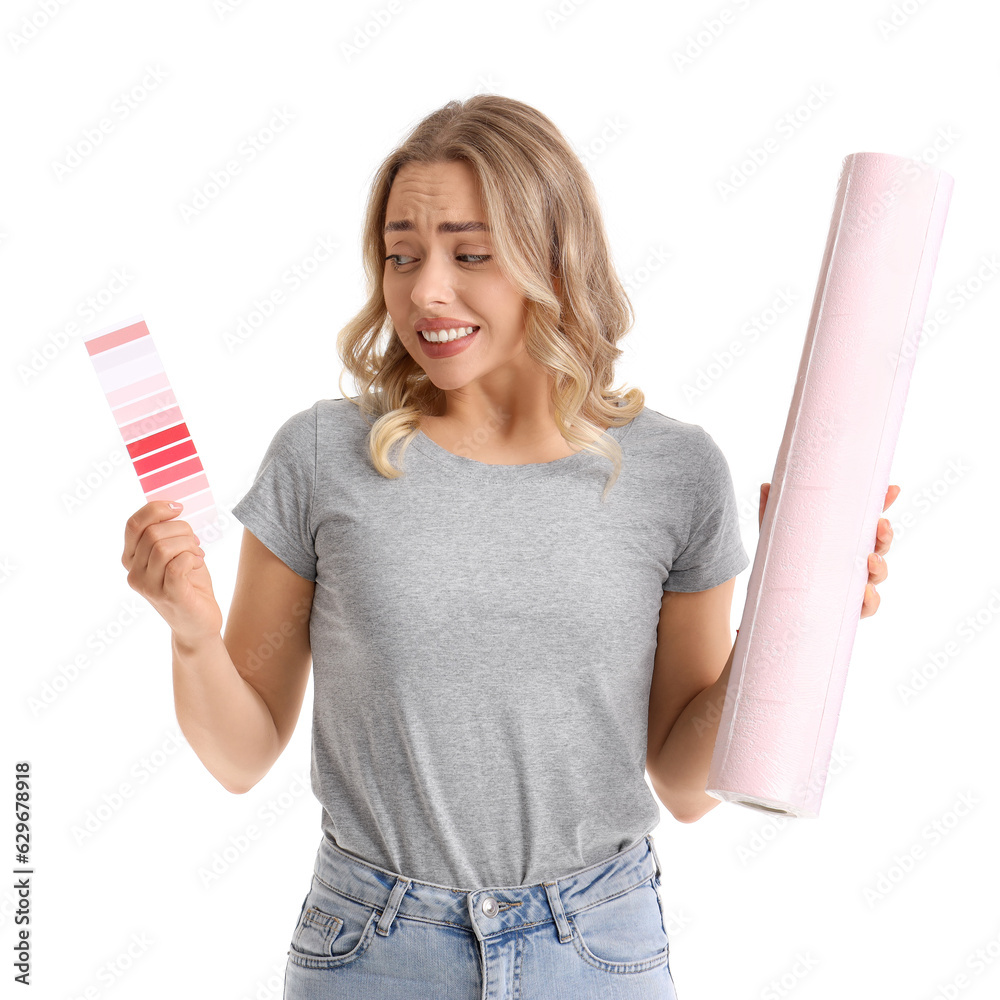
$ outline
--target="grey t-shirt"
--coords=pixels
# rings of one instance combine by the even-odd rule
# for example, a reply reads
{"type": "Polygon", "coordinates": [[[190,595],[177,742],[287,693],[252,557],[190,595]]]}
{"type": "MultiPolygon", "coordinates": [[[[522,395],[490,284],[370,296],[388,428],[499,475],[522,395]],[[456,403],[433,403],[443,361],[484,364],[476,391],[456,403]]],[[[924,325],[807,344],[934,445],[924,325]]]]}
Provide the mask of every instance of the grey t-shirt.
{"type": "Polygon", "coordinates": [[[414,879],[462,889],[531,884],[590,866],[636,843],[660,823],[660,808],[645,781],[648,700],[663,590],[698,592],[740,574],[750,561],[742,543],[731,475],[723,454],[705,429],[646,408],[626,426],[607,430],[624,449],[621,475],[600,503],[611,462],[584,450],[545,464],[491,465],[449,452],[419,431],[399,460],[406,474],[392,481],[373,469],[366,449],[369,425],[353,401],[324,398],[284,421],[267,449],[253,484],[232,513],[295,572],[316,583],[310,626],[314,688],[311,783],[322,808],[322,830],[338,847],[370,863],[414,879]]]}

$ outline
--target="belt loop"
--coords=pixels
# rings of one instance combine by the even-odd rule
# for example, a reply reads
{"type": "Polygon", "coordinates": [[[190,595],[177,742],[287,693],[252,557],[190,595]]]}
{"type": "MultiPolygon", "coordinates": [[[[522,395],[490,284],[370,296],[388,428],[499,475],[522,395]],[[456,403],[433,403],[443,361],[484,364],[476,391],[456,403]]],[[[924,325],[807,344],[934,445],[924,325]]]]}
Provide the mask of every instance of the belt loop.
{"type": "Polygon", "coordinates": [[[378,923],[376,930],[381,936],[387,936],[402,899],[410,885],[410,881],[398,876],[396,882],[389,896],[386,906],[378,923]]]}
{"type": "Polygon", "coordinates": [[[654,842],[651,834],[647,834],[646,838],[656,865],[656,878],[658,883],[660,882],[661,872],[661,865],[656,851],[654,842]]]}
{"type": "Polygon", "coordinates": [[[564,909],[562,904],[557,882],[547,882],[543,883],[559,936],[560,943],[566,943],[572,940],[572,935],[564,909]]]}

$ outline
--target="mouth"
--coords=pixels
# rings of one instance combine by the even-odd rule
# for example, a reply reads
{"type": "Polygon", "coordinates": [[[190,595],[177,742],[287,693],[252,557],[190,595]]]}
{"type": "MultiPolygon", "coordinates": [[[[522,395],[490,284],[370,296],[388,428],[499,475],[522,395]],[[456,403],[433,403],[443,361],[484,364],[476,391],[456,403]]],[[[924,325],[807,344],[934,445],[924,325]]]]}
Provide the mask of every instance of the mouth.
{"type": "Polygon", "coordinates": [[[435,344],[450,343],[475,334],[480,328],[474,325],[455,328],[448,330],[433,331],[421,330],[417,331],[422,342],[435,344]],[[433,339],[428,335],[433,335],[433,339]]]}
{"type": "MultiPolygon", "coordinates": [[[[464,332],[471,328],[467,327],[458,328],[463,332],[451,331],[440,331],[448,334],[451,339],[436,341],[427,339],[424,331],[418,331],[418,342],[423,353],[426,357],[434,359],[448,358],[468,350],[478,337],[479,326],[472,326],[470,332],[464,332]]],[[[435,331],[431,334],[437,335],[435,331]]]]}

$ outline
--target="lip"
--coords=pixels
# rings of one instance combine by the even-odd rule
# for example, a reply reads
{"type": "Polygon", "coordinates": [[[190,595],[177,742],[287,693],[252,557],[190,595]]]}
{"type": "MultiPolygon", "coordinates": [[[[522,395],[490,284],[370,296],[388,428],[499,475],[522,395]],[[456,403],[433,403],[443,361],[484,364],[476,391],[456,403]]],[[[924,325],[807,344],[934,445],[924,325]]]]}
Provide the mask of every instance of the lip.
{"type": "MultiPolygon", "coordinates": [[[[428,342],[418,331],[417,339],[424,354],[428,357],[434,359],[449,357],[460,353],[469,348],[478,335],[479,330],[477,328],[473,333],[449,342],[428,342]]],[[[457,326],[475,326],[475,324],[458,323],[457,326]]],[[[448,329],[453,327],[444,327],[448,329]]]]}

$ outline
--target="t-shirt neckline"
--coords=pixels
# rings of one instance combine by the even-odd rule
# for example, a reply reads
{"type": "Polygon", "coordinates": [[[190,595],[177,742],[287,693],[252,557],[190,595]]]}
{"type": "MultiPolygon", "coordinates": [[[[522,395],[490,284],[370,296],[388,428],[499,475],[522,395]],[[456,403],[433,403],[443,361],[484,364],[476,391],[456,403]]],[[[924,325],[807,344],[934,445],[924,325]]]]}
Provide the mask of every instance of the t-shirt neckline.
{"type": "MultiPolygon", "coordinates": [[[[422,429],[418,429],[411,442],[421,453],[461,473],[482,478],[511,479],[554,475],[572,471],[580,465],[593,460],[605,460],[602,456],[583,448],[571,455],[545,462],[507,465],[487,463],[451,452],[426,435],[422,429]]],[[[609,426],[602,436],[610,436],[620,443],[635,422],[634,418],[622,426],[609,426]]]]}

